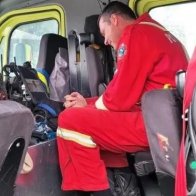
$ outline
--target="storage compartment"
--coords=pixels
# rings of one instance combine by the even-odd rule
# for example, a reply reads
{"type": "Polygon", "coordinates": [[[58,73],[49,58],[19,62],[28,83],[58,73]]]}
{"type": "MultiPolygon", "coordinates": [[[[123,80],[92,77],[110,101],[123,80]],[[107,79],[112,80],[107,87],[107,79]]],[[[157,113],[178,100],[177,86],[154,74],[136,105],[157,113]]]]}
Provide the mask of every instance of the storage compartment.
{"type": "Polygon", "coordinates": [[[17,177],[15,191],[14,195],[17,196],[60,196],[64,194],[61,190],[61,175],[58,160],[58,155],[57,148],[56,139],[52,139],[54,140],[50,140],[33,145],[28,147],[28,152],[33,162],[33,168],[30,172],[25,174],[21,174],[17,177]]]}

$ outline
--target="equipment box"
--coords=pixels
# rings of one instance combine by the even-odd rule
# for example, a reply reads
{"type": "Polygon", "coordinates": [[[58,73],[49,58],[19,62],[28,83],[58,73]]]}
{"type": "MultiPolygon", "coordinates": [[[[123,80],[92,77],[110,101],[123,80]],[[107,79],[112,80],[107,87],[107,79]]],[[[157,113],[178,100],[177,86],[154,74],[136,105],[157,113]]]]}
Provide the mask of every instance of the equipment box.
{"type": "Polygon", "coordinates": [[[16,185],[14,193],[14,196],[60,196],[64,194],[61,190],[61,175],[58,160],[58,155],[57,148],[56,139],[52,139],[54,140],[50,140],[36,144],[28,147],[28,152],[32,160],[33,164],[33,168],[29,173],[23,174],[19,174],[16,180],[16,185]]]}

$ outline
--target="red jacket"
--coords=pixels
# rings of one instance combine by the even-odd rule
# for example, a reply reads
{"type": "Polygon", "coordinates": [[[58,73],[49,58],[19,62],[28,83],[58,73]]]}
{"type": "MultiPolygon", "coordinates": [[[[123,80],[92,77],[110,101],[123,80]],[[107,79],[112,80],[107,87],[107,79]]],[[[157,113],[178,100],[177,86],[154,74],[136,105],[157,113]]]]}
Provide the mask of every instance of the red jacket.
{"type": "Polygon", "coordinates": [[[154,89],[161,89],[165,84],[169,84],[174,87],[175,85],[175,75],[178,70],[182,69],[186,70],[187,66],[187,59],[182,46],[178,40],[159,24],[155,21],[146,13],[140,17],[132,24],[126,27],[118,44],[117,57],[117,69],[113,78],[103,95],[103,103],[109,110],[116,111],[129,111],[137,109],[142,95],[147,91],[154,89]]]}

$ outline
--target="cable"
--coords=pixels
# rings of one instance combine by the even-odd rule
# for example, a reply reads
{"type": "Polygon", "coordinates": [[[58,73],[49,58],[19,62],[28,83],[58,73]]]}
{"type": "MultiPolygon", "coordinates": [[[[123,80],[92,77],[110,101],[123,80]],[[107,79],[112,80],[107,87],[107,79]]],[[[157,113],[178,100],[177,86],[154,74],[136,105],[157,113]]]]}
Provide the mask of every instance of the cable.
{"type": "Polygon", "coordinates": [[[101,5],[106,6],[107,4],[101,0],[98,0],[103,4],[101,5]]]}
{"type": "Polygon", "coordinates": [[[101,4],[104,6],[108,5],[107,4],[101,0],[97,0],[98,3],[101,11],[103,11],[101,4]]]}
{"type": "Polygon", "coordinates": [[[100,2],[100,0],[97,0],[98,3],[101,11],[102,13],[102,8],[100,2]]]}

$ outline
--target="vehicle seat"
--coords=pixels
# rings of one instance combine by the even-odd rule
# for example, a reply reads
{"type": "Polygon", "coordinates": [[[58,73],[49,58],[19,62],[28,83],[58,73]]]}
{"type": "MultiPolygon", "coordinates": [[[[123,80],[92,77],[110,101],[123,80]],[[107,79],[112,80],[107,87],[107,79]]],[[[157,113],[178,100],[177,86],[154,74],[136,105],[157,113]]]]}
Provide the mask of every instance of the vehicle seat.
{"type": "MultiPolygon", "coordinates": [[[[78,34],[79,42],[78,48],[75,48],[75,53],[79,52],[79,69],[77,78],[78,80],[79,91],[86,97],[98,96],[102,94],[105,88],[108,83],[112,78],[113,74],[114,62],[113,53],[112,55],[111,47],[104,45],[104,41],[102,36],[100,35],[98,25],[97,26],[98,15],[87,16],[85,20],[84,33],[78,34]]],[[[73,55],[71,60],[75,59],[77,55],[73,55]]],[[[76,40],[73,46],[77,45],[76,40]]],[[[69,47],[69,52],[72,51],[73,53],[73,48],[71,51],[69,47]]],[[[73,66],[74,62],[69,65],[73,66]]]]}
{"type": "Polygon", "coordinates": [[[182,130],[182,121],[181,117],[182,111],[182,100],[178,93],[176,89],[164,89],[162,90],[155,90],[145,93],[142,99],[142,111],[146,129],[150,148],[150,150],[155,167],[155,170],[161,192],[163,195],[172,196],[174,195],[175,182],[176,164],[178,156],[180,145],[181,132],[178,130],[182,130]],[[162,107],[161,112],[159,111],[162,107]]]}
{"type": "Polygon", "coordinates": [[[55,64],[55,60],[56,56],[59,51],[59,48],[63,48],[67,50],[67,40],[66,38],[61,36],[61,35],[49,33],[50,34],[45,34],[42,36],[40,44],[38,62],[36,67],[38,74],[38,75],[41,80],[46,86],[47,90],[49,91],[48,83],[49,81],[49,77],[51,74],[53,70],[55,64]]]}
{"type": "Polygon", "coordinates": [[[91,90],[92,96],[97,95],[101,95],[105,89],[105,85],[109,83],[113,76],[113,72],[115,67],[115,63],[114,56],[112,52],[113,51],[111,47],[104,44],[104,39],[102,35],[100,34],[98,24],[97,26],[98,15],[93,15],[86,17],[85,21],[84,30],[85,34],[88,35],[94,39],[89,42],[86,43],[86,49],[87,65],[89,72],[88,70],[90,88],[91,90]],[[97,89],[97,92],[94,90],[97,89]]]}
{"type": "MultiPolygon", "coordinates": [[[[147,151],[143,152],[139,152],[135,153],[134,158],[135,156],[135,164],[134,164],[137,175],[141,177],[146,176],[150,174],[153,174],[156,170],[157,172],[157,165],[156,167],[157,162],[154,166],[154,162],[150,151],[147,151]]],[[[185,81],[186,71],[182,70],[179,70],[176,74],[176,96],[177,98],[179,94],[179,101],[182,101],[183,96],[184,88],[185,81]]],[[[152,103],[151,99],[155,100],[155,103],[161,104],[159,103],[162,101],[158,100],[159,94],[160,93],[159,91],[158,95],[150,95],[151,94],[150,92],[149,95],[144,96],[145,98],[143,99],[146,99],[146,97],[145,96],[147,96],[147,99],[148,100],[143,101],[143,105],[148,104],[145,102],[149,102],[149,107],[144,115],[148,116],[151,115],[156,115],[157,109],[154,110],[156,110],[155,114],[151,107],[155,107],[150,105],[152,103]],[[154,98],[154,96],[157,96],[157,98],[154,98]]],[[[180,126],[181,121],[179,121],[179,117],[181,113],[179,109],[181,108],[181,103],[179,103],[179,107],[177,109],[176,107],[176,112],[174,112],[174,115],[172,114],[173,117],[177,119],[177,121],[175,120],[174,122],[178,122],[172,126],[174,126],[174,133],[177,127],[181,127],[180,126]]],[[[174,192],[174,178],[175,174],[174,169],[174,165],[176,165],[176,163],[174,163],[173,165],[173,169],[172,173],[170,170],[171,180],[172,181],[169,180],[168,182],[171,182],[172,192],[174,192]]],[[[168,107],[169,104],[164,107],[168,107]]],[[[179,142],[179,139],[176,141],[179,142]]],[[[168,172],[168,169],[165,170],[168,172]]],[[[166,92],[162,91],[165,93],[168,93],[166,92]]]]}
{"type": "Polygon", "coordinates": [[[34,119],[32,114],[29,109],[22,105],[16,102],[7,100],[5,101],[0,101],[0,106],[1,110],[0,111],[0,135],[1,133],[0,142],[0,185],[1,195],[12,196],[14,193],[14,185],[16,178],[17,174],[19,173],[22,168],[23,162],[30,140],[34,124],[34,119]]]}

